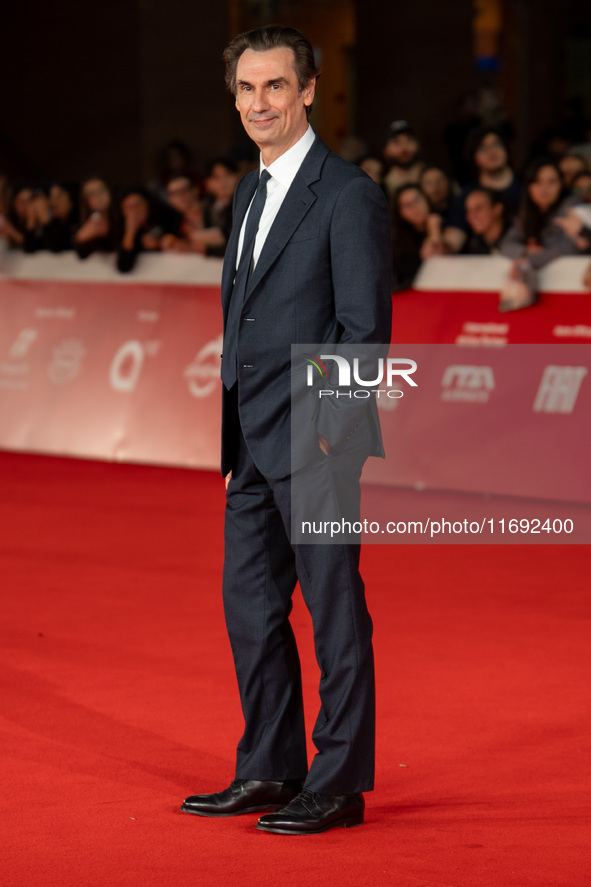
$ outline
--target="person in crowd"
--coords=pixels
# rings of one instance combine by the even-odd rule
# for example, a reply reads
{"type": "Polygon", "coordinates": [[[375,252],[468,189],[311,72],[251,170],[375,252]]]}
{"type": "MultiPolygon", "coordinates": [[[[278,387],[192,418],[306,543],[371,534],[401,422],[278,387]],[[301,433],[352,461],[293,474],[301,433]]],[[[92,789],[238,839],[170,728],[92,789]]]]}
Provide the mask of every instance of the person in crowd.
{"type": "Polygon", "coordinates": [[[223,257],[232,227],[232,205],[234,194],[240,175],[237,164],[229,158],[219,158],[209,162],[205,184],[206,195],[203,202],[204,224],[204,229],[196,233],[195,242],[199,249],[207,255],[223,257]]]}
{"type": "Polygon", "coordinates": [[[53,253],[73,249],[73,241],[78,225],[78,219],[76,189],[75,185],[68,183],[53,183],[49,190],[49,201],[50,220],[47,227],[47,246],[53,253]]]}
{"type": "Polygon", "coordinates": [[[589,171],[589,167],[586,158],[582,155],[571,151],[559,160],[559,166],[565,186],[569,191],[572,190],[574,178],[580,173],[589,171]]]}
{"type": "Polygon", "coordinates": [[[437,255],[442,255],[444,251],[442,236],[442,217],[431,212],[428,200],[419,185],[410,183],[400,187],[395,193],[392,208],[392,237],[394,278],[393,287],[396,292],[410,286],[424,259],[437,255]]]}
{"type": "Polygon", "coordinates": [[[444,217],[448,212],[453,196],[453,185],[445,171],[439,167],[434,165],[427,165],[422,171],[419,180],[420,187],[427,198],[432,211],[439,214],[444,217]]]}
{"type": "Polygon", "coordinates": [[[27,230],[27,223],[30,213],[29,209],[33,198],[33,188],[27,185],[22,187],[16,186],[8,202],[7,220],[5,226],[8,243],[10,247],[23,247],[27,230]]]}
{"type": "Polygon", "coordinates": [[[166,187],[167,199],[168,203],[182,218],[177,232],[164,234],[161,240],[161,249],[170,252],[188,252],[195,251],[193,243],[193,235],[205,228],[203,207],[198,190],[189,177],[183,175],[171,178],[166,187]]]}
{"type": "Polygon", "coordinates": [[[178,236],[169,233],[163,237],[161,245],[163,250],[174,252],[194,252],[212,256],[223,257],[232,226],[232,201],[237,182],[240,176],[238,166],[234,161],[228,158],[219,158],[209,162],[205,184],[206,196],[201,200],[196,189],[187,178],[182,177],[171,180],[168,185],[168,201],[182,216],[182,221],[178,236]]]}
{"type": "Polygon", "coordinates": [[[30,185],[16,187],[8,212],[8,219],[5,226],[9,244],[13,247],[20,247],[27,253],[33,253],[39,250],[49,249],[50,240],[48,234],[48,229],[51,218],[48,196],[45,188],[30,185]]]}
{"type": "Polygon", "coordinates": [[[536,161],[527,169],[525,180],[525,191],[519,212],[514,222],[500,243],[500,252],[514,260],[507,286],[501,298],[501,309],[524,307],[534,301],[536,296],[536,272],[555,259],[562,256],[575,255],[589,248],[589,232],[581,225],[574,231],[570,221],[572,217],[569,212],[576,203],[575,199],[569,198],[558,165],[549,159],[544,158],[536,161]]]}
{"type": "Polygon", "coordinates": [[[499,193],[485,188],[479,187],[472,190],[465,198],[465,212],[469,230],[467,239],[462,250],[462,254],[473,255],[489,255],[499,252],[499,244],[507,230],[506,209],[503,198],[499,193]]]}
{"type": "Polygon", "coordinates": [[[133,269],[139,252],[160,250],[162,237],[167,234],[178,235],[182,221],[182,215],[171,207],[166,206],[151,196],[147,190],[141,186],[131,186],[124,190],[120,202],[120,209],[123,222],[123,234],[118,248],[117,269],[125,274],[133,269]]]}
{"type": "Polygon", "coordinates": [[[417,137],[407,121],[403,120],[397,120],[390,125],[387,140],[383,150],[383,155],[387,170],[384,180],[387,193],[391,199],[398,188],[405,184],[418,182],[425,164],[420,158],[420,145],[417,137]]]}
{"type": "Polygon", "coordinates": [[[384,172],[384,165],[381,159],[372,155],[366,155],[359,160],[358,165],[377,184],[385,190],[383,182],[384,172]]]}
{"type": "Polygon", "coordinates": [[[468,154],[474,170],[474,179],[464,186],[458,196],[453,200],[446,220],[445,239],[446,247],[452,252],[460,252],[466,240],[469,231],[465,213],[465,198],[476,187],[484,187],[500,193],[505,201],[509,218],[516,213],[521,198],[522,186],[509,162],[507,145],[500,131],[493,127],[483,127],[473,132],[469,141],[468,154]]]}
{"type": "Polygon", "coordinates": [[[581,171],[572,179],[572,196],[585,205],[591,203],[591,170],[587,171],[581,171]]]}
{"type": "Polygon", "coordinates": [[[80,226],[74,235],[74,247],[79,257],[83,259],[95,252],[113,252],[117,247],[120,236],[120,226],[110,188],[104,179],[98,176],[91,176],[82,183],[80,207],[80,226]]]}

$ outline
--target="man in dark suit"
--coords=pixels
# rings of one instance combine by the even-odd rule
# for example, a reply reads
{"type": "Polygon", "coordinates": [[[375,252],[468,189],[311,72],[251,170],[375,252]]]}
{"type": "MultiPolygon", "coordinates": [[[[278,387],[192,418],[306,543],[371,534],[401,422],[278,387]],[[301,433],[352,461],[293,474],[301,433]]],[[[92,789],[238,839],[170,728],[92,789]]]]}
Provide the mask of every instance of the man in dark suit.
{"type": "MultiPolygon", "coordinates": [[[[275,811],[259,818],[258,829],[283,834],[309,834],[363,822],[364,792],[373,788],[375,732],[372,627],[359,570],[359,545],[299,545],[290,543],[292,469],[290,399],[292,343],[368,344],[389,342],[391,323],[390,269],[391,259],[387,210],[381,190],[362,171],[333,155],[307,123],[318,73],[310,43],[294,29],[272,26],[239,35],[225,51],[227,78],[245,129],[261,150],[260,168],[240,181],[234,200],[234,228],[227,247],[222,283],[224,321],[222,471],[228,482],[225,532],[224,605],[246,726],[237,751],[236,777],[229,788],[215,794],[190,796],[180,809],[204,816],[229,816],[258,811],[275,811]],[[319,670],[321,707],[312,736],[318,751],[308,769],[299,659],[289,617],[293,592],[298,579],[312,618],[319,670]]],[[[328,497],[336,484],[350,484],[357,499],[361,470],[367,455],[383,455],[374,401],[346,409],[324,408],[314,418],[305,460],[328,497]]]]}

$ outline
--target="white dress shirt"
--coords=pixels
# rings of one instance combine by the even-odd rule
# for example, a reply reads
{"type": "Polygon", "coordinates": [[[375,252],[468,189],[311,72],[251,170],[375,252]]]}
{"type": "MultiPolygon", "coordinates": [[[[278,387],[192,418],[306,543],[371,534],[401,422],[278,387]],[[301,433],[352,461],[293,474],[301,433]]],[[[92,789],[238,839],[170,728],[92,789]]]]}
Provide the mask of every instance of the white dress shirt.
{"type": "MultiPolygon", "coordinates": [[[[291,185],[315,139],[315,134],[309,124],[306,132],[294,145],[267,167],[263,164],[262,155],[260,161],[260,174],[266,168],[271,177],[267,183],[267,196],[255,241],[253,253],[253,268],[257,262],[268,234],[291,185]]],[[[250,210],[250,205],[242,225],[239,240],[236,265],[238,267],[243,245],[246,221],[250,210]]]]}

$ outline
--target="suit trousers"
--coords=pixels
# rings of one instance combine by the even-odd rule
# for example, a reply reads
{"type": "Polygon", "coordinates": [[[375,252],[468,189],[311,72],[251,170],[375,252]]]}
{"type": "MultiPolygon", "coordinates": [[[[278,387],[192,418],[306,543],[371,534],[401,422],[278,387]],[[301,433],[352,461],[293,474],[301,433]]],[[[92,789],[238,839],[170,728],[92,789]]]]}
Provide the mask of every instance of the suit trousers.
{"type": "MultiPolygon", "coordinates": [[[[258,471],[237,422],[237,443],[226,503],[223,593],[225,617],[235,665],[245,725],[237,750],[236,777],[264,780],[305,779],[306,789],[339,796],[373,789],[375,750],[375,688],[371,622],[359,569],[359,544],[291,544],[289,534],[291,515],[291,478],[267,479],[258,471]],[[311,736],[317,751],[308,770],[300,665],[295,638],[289,620],[294,589],[298,580],[312,620],[316,656],[320,671],[320,710],[311,736]]],[[[354,441],[345,453],[324,455],[318,448],[315,489],[320,500],[334,495],[334,483],[358,491],[361,472],[368,450],[364,441],[354,441]]]]}

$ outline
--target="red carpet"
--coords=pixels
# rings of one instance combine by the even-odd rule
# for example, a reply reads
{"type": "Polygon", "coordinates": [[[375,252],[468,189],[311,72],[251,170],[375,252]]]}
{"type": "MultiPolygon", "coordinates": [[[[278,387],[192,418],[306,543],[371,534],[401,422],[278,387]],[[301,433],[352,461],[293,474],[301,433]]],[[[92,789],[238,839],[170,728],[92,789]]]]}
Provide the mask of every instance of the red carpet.
{"type": "MultiPolygon", "coordinates": [[[[367,546],[364,552],[364,570],[375,627],[379,716],[377,791],[368,795],[365,826],[311,837],[282,837],[255,832],[255,815],[212,821],[175,812],[184,794],[220,789],[230,782],[241,718],[221,606],[223,489],[221,479],[211,473],[0,454],[0,575],[2,608],[0,702],[1,761],[0,878],[1,887],[109,887],[317,885],[395,885],[399,887],[582,887],[591,883],[589,798],[591,793],[589,552],[585,546],[367,546]]],[[[314,722],[317,680],[307,613],[298,598],[293,624],[301,640],[309,723],[314,722]]]]}

